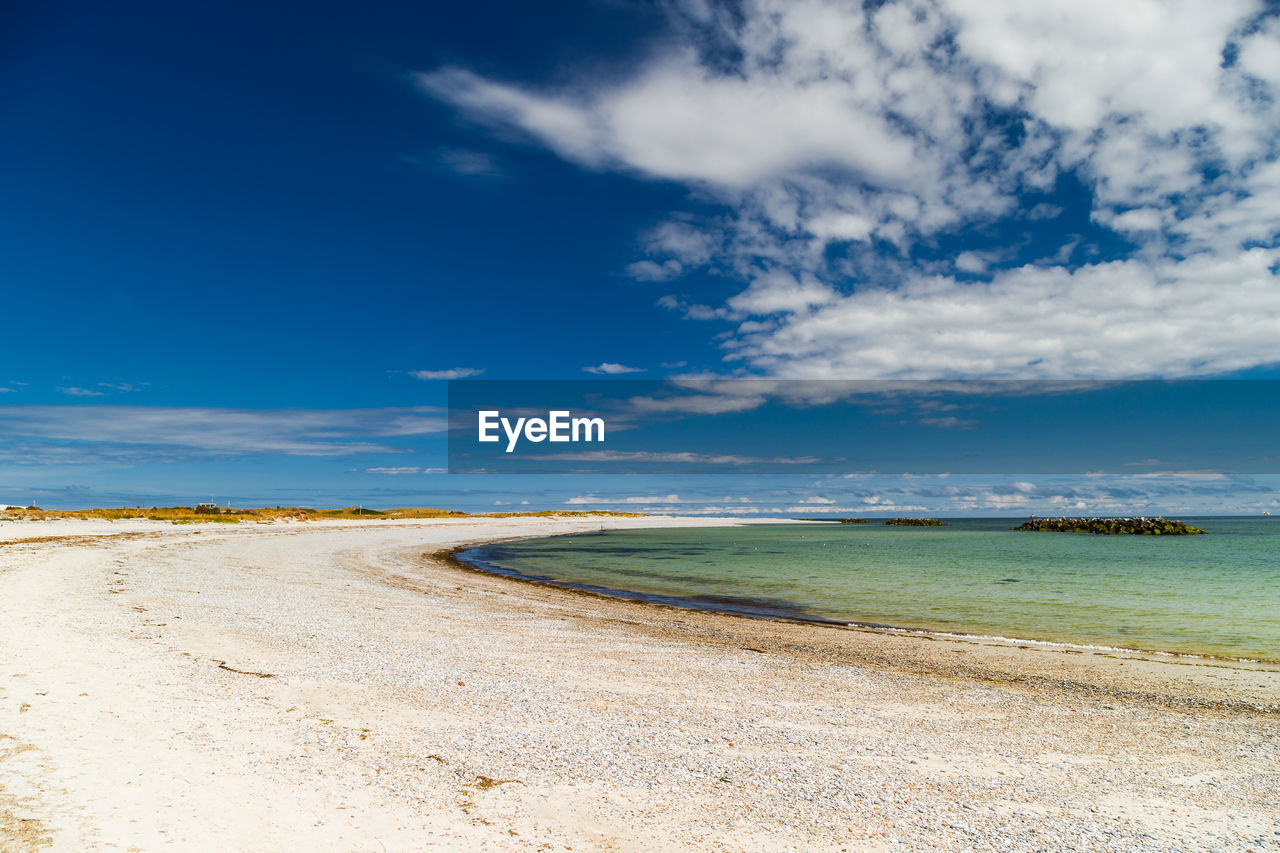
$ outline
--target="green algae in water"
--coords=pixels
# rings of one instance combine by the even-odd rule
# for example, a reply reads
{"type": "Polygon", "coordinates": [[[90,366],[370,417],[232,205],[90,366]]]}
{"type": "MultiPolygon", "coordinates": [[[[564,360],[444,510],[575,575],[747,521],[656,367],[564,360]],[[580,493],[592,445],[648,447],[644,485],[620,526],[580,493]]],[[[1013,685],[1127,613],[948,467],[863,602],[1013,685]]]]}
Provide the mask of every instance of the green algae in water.
{"type": "Polygon", "coordinates": [[[1178,653],[1280,661],[1280,520],[1250,518],[1187,519],[1213,536],[1036,535],[1010,530],[1010,518],[991,519],[947,519],[947,527],[820,524],[776,524],[726,528],[684,528],[614,531],[526,540],[470,549],[459,556],[510,572],[699,607],[789,618],[798,617],[1178,653]]]}

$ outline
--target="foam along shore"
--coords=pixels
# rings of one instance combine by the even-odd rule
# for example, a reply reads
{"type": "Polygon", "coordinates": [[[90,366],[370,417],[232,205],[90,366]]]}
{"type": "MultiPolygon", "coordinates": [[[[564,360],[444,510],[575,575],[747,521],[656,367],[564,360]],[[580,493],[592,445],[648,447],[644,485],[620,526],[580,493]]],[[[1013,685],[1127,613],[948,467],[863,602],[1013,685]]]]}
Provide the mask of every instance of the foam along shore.
{"type": "Polygon", "coordinates": [[[467,519],[176,526],[148,521],[0,521],[0,849],[472,850],[871,849],[1063,849],[1225,849],[1280,840],[1275,795],[1280,674],[1275,668],[1176,658],[772,622],[608,600],[459,569],[427,556],[478,541],[619,527],[733,524],[732,519],[467,519]]]}

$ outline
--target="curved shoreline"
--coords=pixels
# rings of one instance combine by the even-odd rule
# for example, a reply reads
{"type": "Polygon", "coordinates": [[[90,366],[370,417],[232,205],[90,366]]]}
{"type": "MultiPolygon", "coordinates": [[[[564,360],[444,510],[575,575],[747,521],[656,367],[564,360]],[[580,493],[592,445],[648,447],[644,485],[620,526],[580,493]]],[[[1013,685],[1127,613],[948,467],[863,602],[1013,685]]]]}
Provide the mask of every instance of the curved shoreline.
{"type": "Polygon", "coordinates": [[[1137,650],[1105,650],[968,634],[933,632],[851,623],[844,625],[755,616],[725,611],[696,610],[665,603],[621,598],[558,583],[513,577],[482,569],[453,556],[459,551],[492,543],[542,537],[536,534],[476,539],[435,551],[406,549],[405,558],[425,572],[423,587],[410,576],[402,577],[405,587],[425,592],[439,582],[441,569],[475,580],[461,589],[505,598],[521,612],[549,607],[569,615],[573,622],[585,625],[622,626],[629,635],[690,642],[702,647],[743,650],[825,665],[835,661],[887,675],[892,674],[979,686],[995,684],[1063,697],[1107,697],[1110,701],[1230,714],[1280,716],[1280,667],[1205,657],[1183,657],[1137,650]]]}
{"type": "Polygon", "coordinates": [[[1004,646],[1023,648],[1034,646],[1071,652],[1149,656],[1167,659],[1169,663],[1211,661],[1216,665],[1238,665],[1242,669],[1280,672],[1280,659],[1239,657],[1198,652],[1181,652],[1150,648],[1115,646],[1091,643],[968,632],[951,629],[904,626],[870,621],[832,618],[806,613],[801,606],[787,602],[775,612],[765,612],[769,602],[743,597],[741,607],[732,607],[733,597],[719,597],[725,606],[714,606],[714,599],[645,593],[586,583],[560,580],[550,576],[527,574],[515,569],[471,562],[462,558],[460,553],[488,545],[536,539],[549,539],[580,534],[574,532],[500,538],[470,543],[430,554],[431,558],[442,561],[462,570],[585,595],[648,606],[668,607],[689,612],[710,613],[750,619],[837,628],[867,630],[934,639],[960,639],[991,642],[1004,646]]]}
{"type": "MultiPolygon", "coordinates": [[[[0,556],[0,848],[8,849],[6,814],[52,838],[55,849],[310,849],[470,851],[727,849],[749,851],[886,849],[894,837],[913,849],[1074,849],[1082,838],[1108,838],[1107,850],[1199,849],[1273,835],[1280,673],[1241,666],[1002,644],[970,637],[938,637],[691,611],[516,580],[440,558],[461,545],[587,528],[580,520],[486,520],[389,525],[337,524],[195,530],[146,525],[125,528],[155,536],[56,536],[123,532],[114,525],[59,525],[15,531],[0,525],[0,542],[38,533],[0,556]]],[[[694,526],[693,520],[672,518],[645,526],[694,526]]]]}

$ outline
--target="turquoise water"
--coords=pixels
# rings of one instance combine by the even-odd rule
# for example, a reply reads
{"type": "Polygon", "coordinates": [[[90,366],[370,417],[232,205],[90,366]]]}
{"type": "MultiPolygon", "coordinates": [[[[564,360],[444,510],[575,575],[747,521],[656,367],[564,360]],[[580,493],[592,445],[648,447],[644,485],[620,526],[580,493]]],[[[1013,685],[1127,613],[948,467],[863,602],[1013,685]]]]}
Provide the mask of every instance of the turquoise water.
{"type": "Polygon", "coordinates": [[[952,519],[942,528],[887,527],[877,522],[863,525],[811,524],[615,531],[507,542],[468,549],[458,556],[488,570],[700,609],[728,610],[755,615],[849,622],[1136,649],[1280,661],[1280,520],[1253,518],[1186,518],[1182,520],[1212,532],[1202,536],[1111,536],[1011,531],[1020,519],[952,519]]]}

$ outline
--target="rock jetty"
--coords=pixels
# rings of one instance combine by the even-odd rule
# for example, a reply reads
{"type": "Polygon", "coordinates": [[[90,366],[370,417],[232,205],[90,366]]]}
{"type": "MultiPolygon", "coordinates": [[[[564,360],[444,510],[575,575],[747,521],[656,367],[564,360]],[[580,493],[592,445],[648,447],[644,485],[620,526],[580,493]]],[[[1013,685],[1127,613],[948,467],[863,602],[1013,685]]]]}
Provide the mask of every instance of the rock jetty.
{"type": "Polygon", "coordinates": [[[1186,525],[1184,522],[1157,517],[1059,518],[1033,518],[1013,530],[1085,533],[1101,535],[1182,535],[1205,534],[1204,530],[1186,525]]]}

